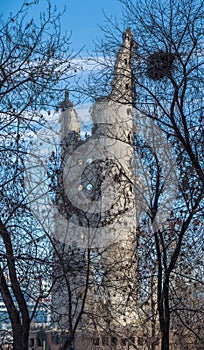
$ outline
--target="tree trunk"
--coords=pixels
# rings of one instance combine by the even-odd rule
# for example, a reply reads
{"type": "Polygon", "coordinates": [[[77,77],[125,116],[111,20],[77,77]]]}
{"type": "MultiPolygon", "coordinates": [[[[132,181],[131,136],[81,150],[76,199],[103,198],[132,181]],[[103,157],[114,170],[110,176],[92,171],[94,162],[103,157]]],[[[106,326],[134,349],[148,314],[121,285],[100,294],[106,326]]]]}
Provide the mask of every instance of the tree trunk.
{"type": "Polygon", "coordinates": [[[74,340],[74,336],[73,335],[69,337],[68,337],[65,342],[61,347],[60,350],[69,350],[70,346],[72,345],[74,340]]]}
{"type": "Polygon", "coordinates": [[[23,325],[15,325],[13,328],[13,350],[28,350],[29,331],[29,327],[26,327],[26,329],[23,329],[25,328],[21,326],[23,325]]]}
{"type": "Polygon", "coordinates": [[[162,333],[161,346],[161,350],[169,350],[169,323],[168,321],[166,322],[165,323],[162,328],[162,333]]]}
{"type": "Polygon", "coordinates": [[[156,350],[156,346],[158,346],[155,344],[156,328],[155,311],[156,311],[155,309],[154,292],[154,276],[152,273],[151,284],[151,313],[152,317],[151,324],[151,337],[153,340],[153,341],[150,347],[150,350],[156,350]]]}
{"type": "Polygon", "coordinates": [[[160,322],[160,327],[162,335],[161,344],[161,350],[169,350],[169,340],[170,322],[169,301],[169,282],[168,277],[166,280],[165,278],[163,289],[163,314],[162,318],[163,320],[162,325],[160,322]]]}

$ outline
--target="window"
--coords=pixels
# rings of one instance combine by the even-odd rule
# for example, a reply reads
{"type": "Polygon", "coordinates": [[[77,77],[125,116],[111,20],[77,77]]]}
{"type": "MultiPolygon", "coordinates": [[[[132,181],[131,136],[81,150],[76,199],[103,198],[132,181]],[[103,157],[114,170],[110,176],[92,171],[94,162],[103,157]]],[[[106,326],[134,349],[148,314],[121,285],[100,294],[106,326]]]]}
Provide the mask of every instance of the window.
{"type": "Polygon", "coordinates": [[[117,338],[116,337],[112,337],[111,340],[111,344],[115,346],[117,345],[117,338]]]}
{"type": "Polygon", "coordinates": [[[43,345],[41,340],[38,336],[37,341],[37,346],[42,346],[43,345]]]}
{"type": "Polygon", "coordinates": [[[107,346],[109,342],[108,341],[108,337],[102,337],[102,345],[107,346]]]}
{"type": "Polygon", "coordinates": [[[143,345],[143,341],[142,337],[138,337],[138,345],[143,345]]]}
{"type": "Polygon", "coordinates": [[[56,345],[59,344],[59,335],[57,333],[53,333],[52,336],[52,343],[56,345]]]}
{"type": "Polygon", "coordinates": [[[130,337],[130,342],[133,344],[135,344],[135,338],[134,337],[130,337]]]}
{"type": "Polygon", "coordinates": [[[99,337],[95,337],[94,339],[93,337],[93,344],[97,346],[99,345],[99,337]]]}
{"type": "Polygon", "coordinates": [[[33,347],[35,343],[35,339],[34,338],[30,338],[30,346],[33,347]]]}
{"type": "Polygon", "coordinates": [[[122,346],[126,346],[127,339],[121,339],[121,344],[122,346]]]}

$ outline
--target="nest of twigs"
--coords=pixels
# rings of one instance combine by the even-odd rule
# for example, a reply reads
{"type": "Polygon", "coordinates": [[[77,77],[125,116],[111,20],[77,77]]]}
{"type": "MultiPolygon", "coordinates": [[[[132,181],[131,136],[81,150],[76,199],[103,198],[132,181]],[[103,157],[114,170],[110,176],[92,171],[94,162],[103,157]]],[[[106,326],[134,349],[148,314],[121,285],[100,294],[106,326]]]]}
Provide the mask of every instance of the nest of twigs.
{"type": "Polygon", "coordinates": [[[150,55],[147,59],[147,76],[153,80],[157,80],[161,79],[165,77],[170,77],[175,66],[174,67],[175,54],[174,54],[167,52],[159,51],[150,55]]]}

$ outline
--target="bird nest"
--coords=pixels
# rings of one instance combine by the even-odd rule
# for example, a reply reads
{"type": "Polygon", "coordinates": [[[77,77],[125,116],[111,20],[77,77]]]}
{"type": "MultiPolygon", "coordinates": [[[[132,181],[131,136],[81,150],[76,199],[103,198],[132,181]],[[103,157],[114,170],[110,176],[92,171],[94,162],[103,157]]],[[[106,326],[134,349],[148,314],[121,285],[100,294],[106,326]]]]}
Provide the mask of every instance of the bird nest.
{"type": "Polygon", "coordinates": [[[147,59],[147,76],[153,80],[157,80],[161,79],[165,77],[170,77],[175,66],[174,67],[175,54],[174,54],[167,52],[159,51],[150,55],[147,59]]]}

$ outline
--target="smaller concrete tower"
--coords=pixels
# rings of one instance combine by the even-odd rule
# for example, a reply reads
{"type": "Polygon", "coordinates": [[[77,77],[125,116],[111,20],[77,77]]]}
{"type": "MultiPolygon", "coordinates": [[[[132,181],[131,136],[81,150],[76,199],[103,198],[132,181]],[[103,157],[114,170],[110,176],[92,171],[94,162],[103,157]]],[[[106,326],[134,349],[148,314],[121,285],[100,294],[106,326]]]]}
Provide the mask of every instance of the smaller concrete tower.
{"type": "Polygon", "coordinates": [[[62,144],[66,142],[68,146],[70,140],[70,136],[76,135],[75,136],[76,140],[80,140],[80,125],[79,121],[77,117],[77,114],[73,106],[73,104],[70,100],[68,91],[65,91],[65,96],[64,101],[59,104],[58,106],[61,110],[60,120],[59,121],[61,125],[61,140],[62,144]]]}

